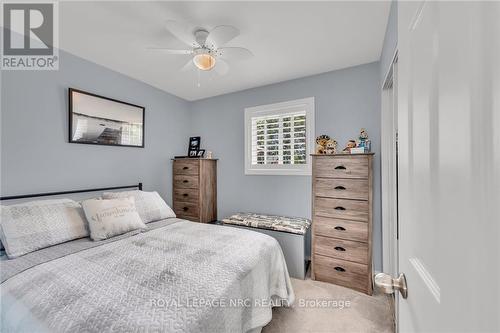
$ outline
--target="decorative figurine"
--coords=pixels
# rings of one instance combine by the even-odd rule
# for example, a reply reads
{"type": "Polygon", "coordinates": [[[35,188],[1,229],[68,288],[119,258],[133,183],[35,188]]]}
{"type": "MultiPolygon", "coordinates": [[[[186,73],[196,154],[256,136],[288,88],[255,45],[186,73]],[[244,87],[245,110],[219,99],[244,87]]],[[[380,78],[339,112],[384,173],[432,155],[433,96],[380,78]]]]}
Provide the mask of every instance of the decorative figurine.
{"type": "Polygon", "coordinates": [[[362,141],[364,141],[368,139],[368,134],[365,128],[362,128],[360,132],[359,140],[362,141]]]}
{"type": "Polygon", "coordinates": [[[326,149],[327,143],[330,139],[331,138],[327,135],[321,135],[316,138],[316,154],[324,154],[326,153],[326,149]]]}
{"type": "Polygon", "coordinates": [[[362,128],[360,132],[359,139],[356,147],[363,148],[365,153],[370,152],[371,148],[371,142],[372,141],[368,140],[368,134],[366,130],[367,129],[362,128]]]}
{"type": "Polygon", "coordinates": [[[345,153],[350,153],[350,149],[356,147],[356,141],[354,140],[349,140],[342,152],[345,153]]]}
{"type": "Polygon", "coordinates": [[[326,146],[326,154],[328,154],[332,155],[337,153],[337,142],[335,139],[331,139],[327,141],[326,146]]]}

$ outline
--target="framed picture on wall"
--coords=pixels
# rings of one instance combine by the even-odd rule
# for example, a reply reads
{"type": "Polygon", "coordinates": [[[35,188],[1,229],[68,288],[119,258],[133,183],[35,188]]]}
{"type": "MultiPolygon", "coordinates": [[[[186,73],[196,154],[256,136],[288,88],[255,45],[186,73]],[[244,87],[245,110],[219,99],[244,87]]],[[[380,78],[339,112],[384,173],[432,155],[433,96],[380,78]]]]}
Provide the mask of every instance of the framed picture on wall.
{"type": "Polygon", "coordinates": [[[144,126],[145,108],[140,106],[76,89],[69,88],[69,142],[74,143],[115,146],[136,147],[144,148],[144,126]]]}

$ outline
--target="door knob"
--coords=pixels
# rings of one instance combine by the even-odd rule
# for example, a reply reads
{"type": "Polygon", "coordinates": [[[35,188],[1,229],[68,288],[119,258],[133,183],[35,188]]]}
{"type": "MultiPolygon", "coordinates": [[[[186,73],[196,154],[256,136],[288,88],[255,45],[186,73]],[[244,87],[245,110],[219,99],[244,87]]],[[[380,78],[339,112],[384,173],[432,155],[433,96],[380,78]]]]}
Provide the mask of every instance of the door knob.
{"type": "Polygon", "coordinates": [[[398,290],[403,298],[406,299],[408,295],[407,285],[405,276],[402,272],[397,278],[393,278],[391,275],[384,273],[379,273],[375,275],[374,282],[375,286],[381,291],[386,294],[393,294],[398,290]]]}

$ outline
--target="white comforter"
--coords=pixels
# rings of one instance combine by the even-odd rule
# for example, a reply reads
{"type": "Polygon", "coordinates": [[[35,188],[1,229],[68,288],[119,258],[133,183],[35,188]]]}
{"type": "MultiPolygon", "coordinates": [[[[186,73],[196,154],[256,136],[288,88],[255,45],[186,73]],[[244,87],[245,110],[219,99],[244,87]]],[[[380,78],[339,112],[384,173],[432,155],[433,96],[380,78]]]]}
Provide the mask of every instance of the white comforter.
{"type": "MultiPolygon", "coordinates": [[[[180,220],[178,222],[97,246],[76,251],[27,268],[20,264],[11,267],[25,267],[13,273],[1,284],[2,309],[1,332],[22,331],[83,332],[246,332],[263,326],[271,320],[273,305],[284,305],[293,303],[294,295],[281,248],[275,239],[263,234],[235,228],[194,223],[180,220]]],[[[60,246],[71,247],[71,242],[60,246]]]]}

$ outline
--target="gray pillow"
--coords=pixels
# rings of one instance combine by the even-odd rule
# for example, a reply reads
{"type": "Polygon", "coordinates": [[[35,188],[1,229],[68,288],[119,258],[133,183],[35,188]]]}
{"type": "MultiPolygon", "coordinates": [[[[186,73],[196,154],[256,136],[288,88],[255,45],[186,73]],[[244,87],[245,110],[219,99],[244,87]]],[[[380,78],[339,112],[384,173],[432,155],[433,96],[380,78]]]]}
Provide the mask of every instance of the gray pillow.
{"type": "Polygon", "coordinates": [[[138,212],[143,222],[147,223],[168,218],[175,218],[176,216],[173,211],[160,196],[156,191],[150,192],[136,190],[134,191],[110,192],[103,193],[102,198],[107,199],[131,197],[135,198],[135,204],[138,212]]]}
{"type": "Polygon", "coordinates": [[[51,200],[43,200],[7,206],[1,206],[0,239],[9,258],[14,258],[45,247],[62,243],[70,240],[87,237],[89,233],[81,205],[74,201],[69,199],[53,199],[51,200]]]}
{"type": "Polygon", "coordinates": [[[136,209],[133,196],[128,198],[106,199],[91,199],[83,201],[82,205],[89,224],[90,232],[90,237],[94,240],[102,240],[134,230],[147,228],[141,219],[136,209]]]}

